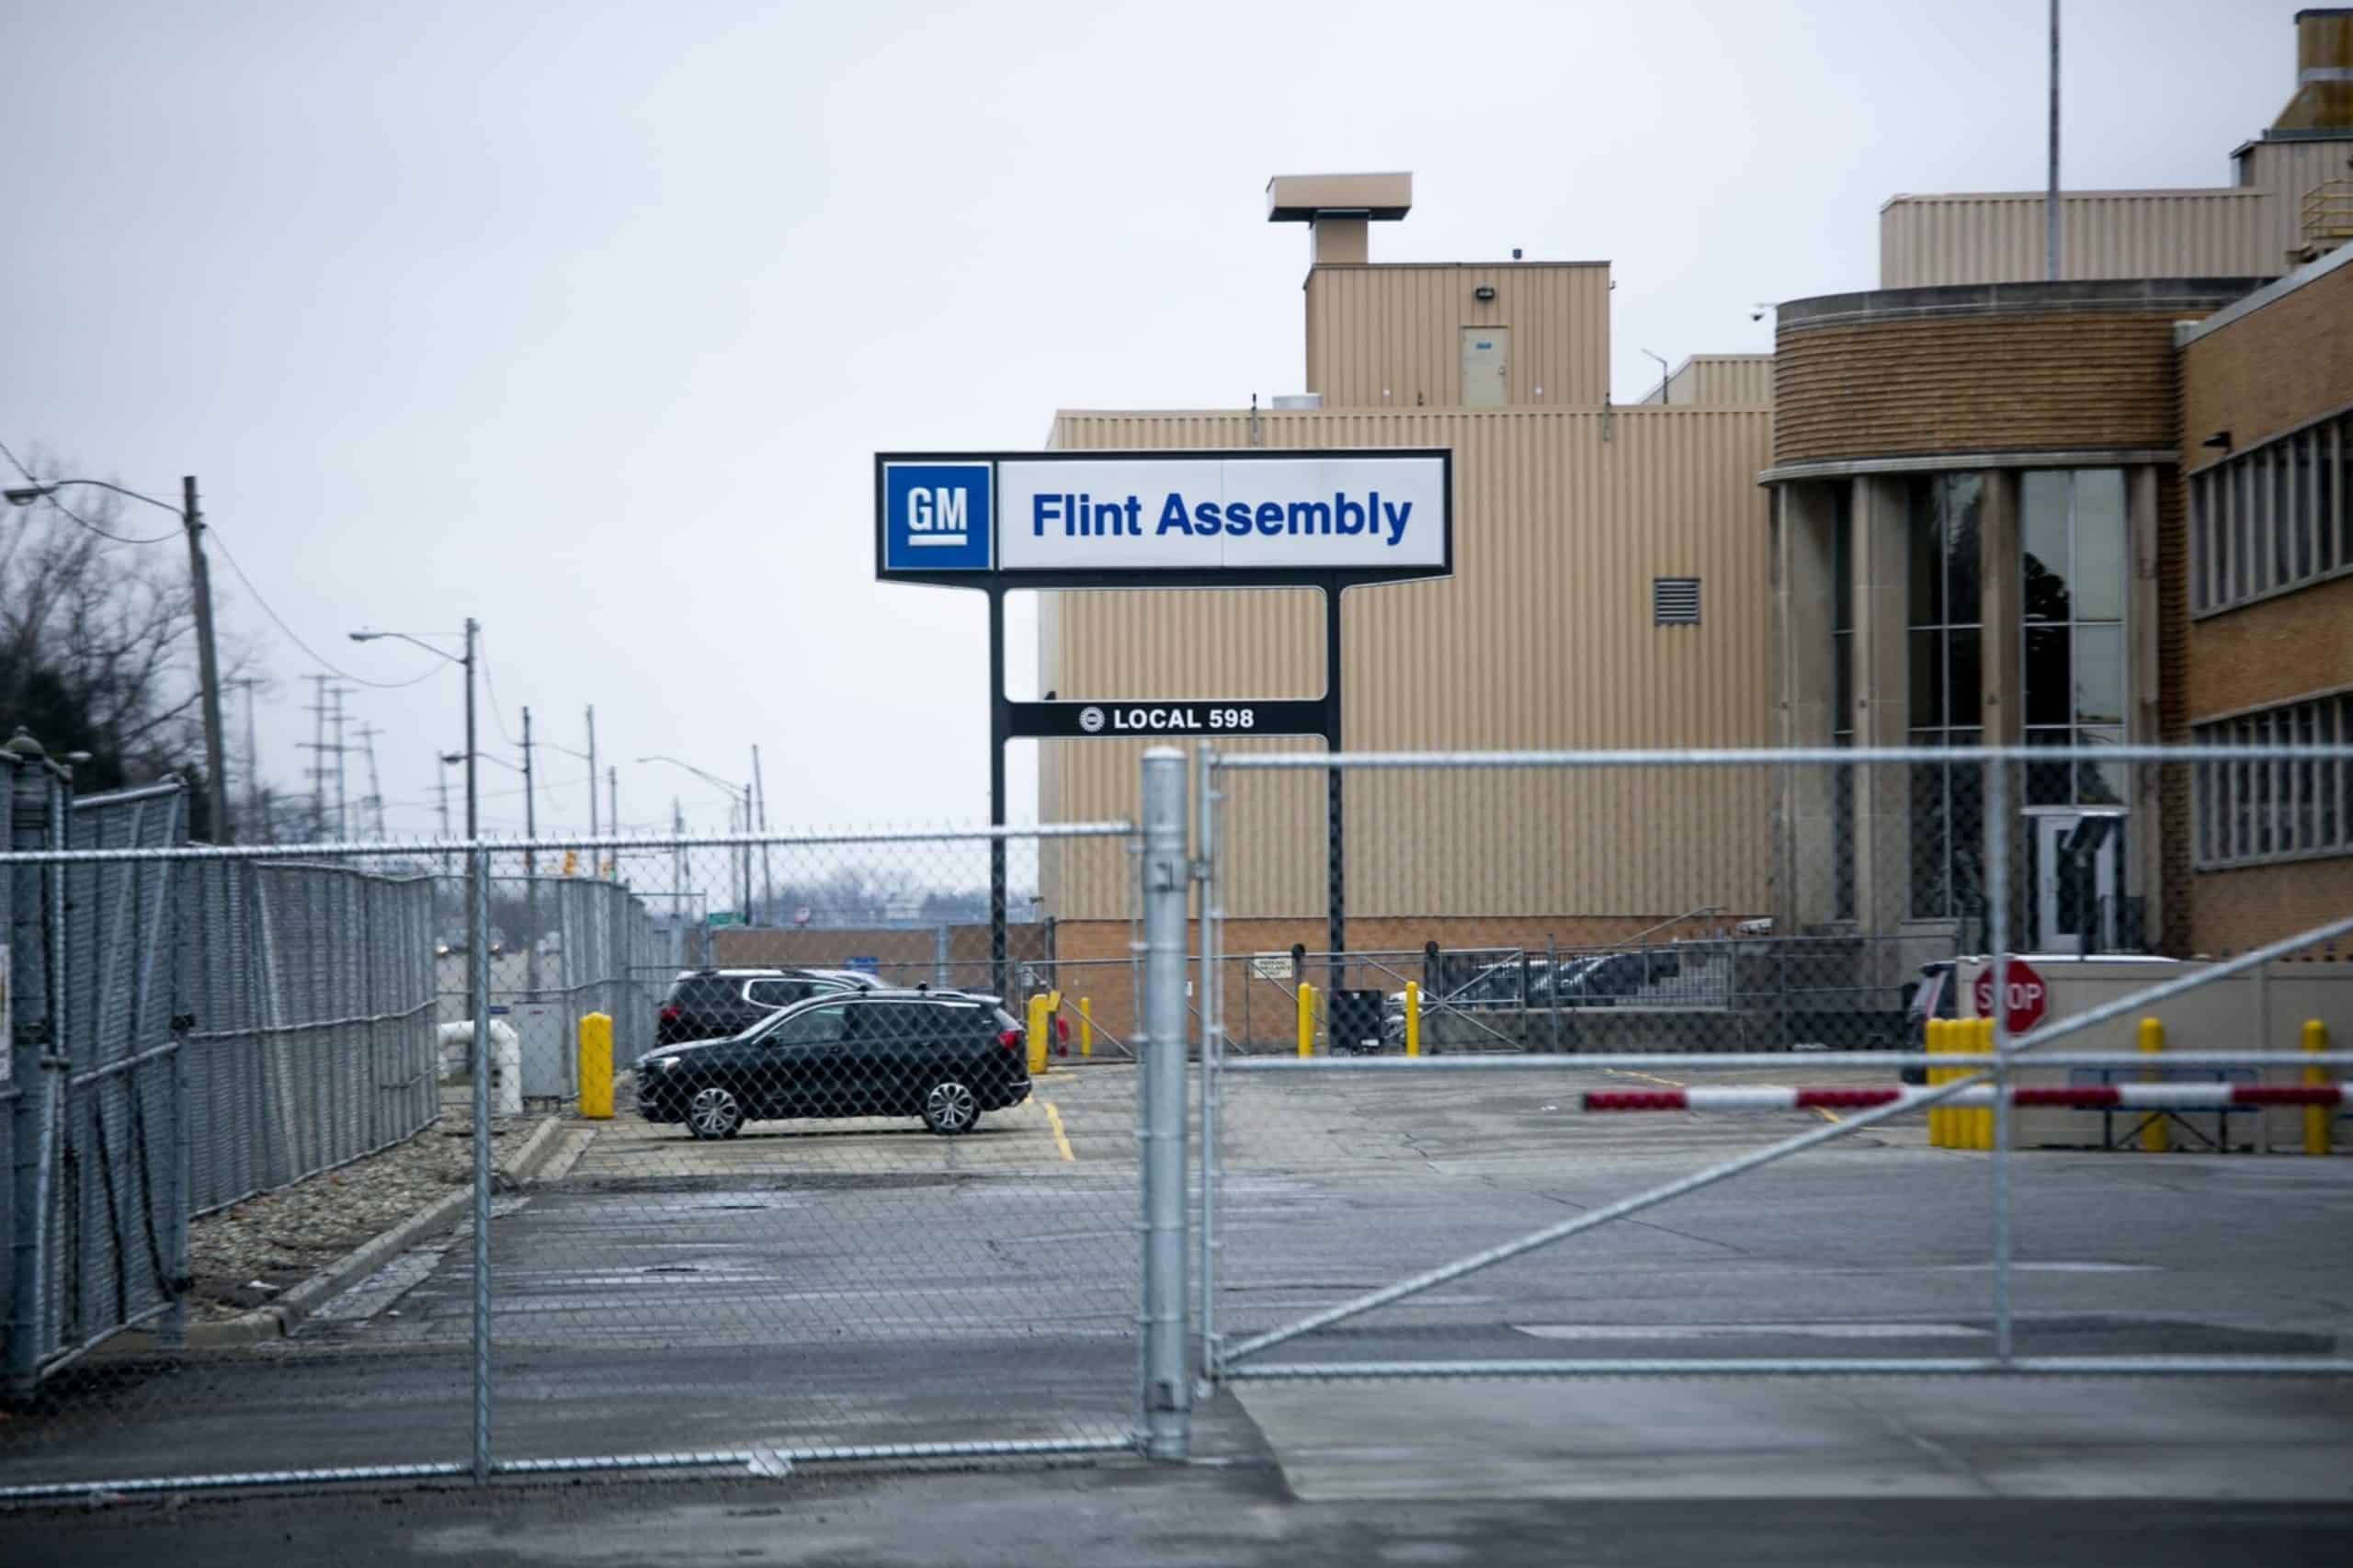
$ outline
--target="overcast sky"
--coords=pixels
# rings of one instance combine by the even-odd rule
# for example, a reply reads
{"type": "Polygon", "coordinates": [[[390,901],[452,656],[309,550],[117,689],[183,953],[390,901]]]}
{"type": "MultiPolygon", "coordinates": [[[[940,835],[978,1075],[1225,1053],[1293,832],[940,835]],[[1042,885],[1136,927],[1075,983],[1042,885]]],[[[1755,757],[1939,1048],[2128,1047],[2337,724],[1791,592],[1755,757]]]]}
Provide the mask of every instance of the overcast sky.
{"type": "MultiPolygon", "coordinates": [[[[637,756],[665,751],[734,778],[761,744],[776,824],[981,820],[986,810],[983,610],[980,596],[872,583],[870,455],[878,449],[1038,447],[1057,407],[1228,406],[1301,387],[1303,230],[1262,221],[1272,173],[1411,169],[1415,210],[1374,232],[1375,259],[1608,258],[1615,265],[1614,395],[1639,398],[1657,375],[1643,355],[1770,348],[1752,303],[1873,286],[1878,205],[1893,192],[2039,188],[2043,179],[2044,0],[1604,0],[1449,5],[879,5],[0,0],[0,114],[8,236],[0,250],[0,438],[162,495],[196,472],[218,538],[299,637],[356,676],[401,681],[432,663],[414,648],[346,642],[348,628],[450,629],[478,615],[506,732],[529,702],[545,736],[575,748],[591,702],[629,824],[723,822],[714,790],[637,756]]],[[[2072,187],[2215,185],[2292,92],[2294,0],[2066,0],[2065,178],[2072,187]]],[[[453,669],[404,690],[356,694],[350,711],[375,724],[392,832],[431,830],[435,752],[459,744],[460,695],[453,669]]],[[[262,635],[279,690],[259,713],[266,772],[299,788],[313,663],[218,566],[227,620],[262,635]]],[[[549,755],[541,824],[585,826],[584,765],[549,755]]],[[[513,778],[486,772],[488,829],[520,829],[513,778]]]]}

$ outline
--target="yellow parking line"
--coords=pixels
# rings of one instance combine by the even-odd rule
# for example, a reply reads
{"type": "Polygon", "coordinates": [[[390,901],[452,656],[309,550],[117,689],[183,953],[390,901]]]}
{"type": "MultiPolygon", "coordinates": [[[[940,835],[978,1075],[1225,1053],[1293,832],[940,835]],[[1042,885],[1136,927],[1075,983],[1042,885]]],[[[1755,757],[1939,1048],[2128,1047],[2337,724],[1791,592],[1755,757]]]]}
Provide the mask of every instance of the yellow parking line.
{"type": "Polygon", "coordinates": [[[1654,1083],[1672,1087],[1688,1087],[1686,1082],[1632,1070],[1613,1069],[1605,1070],[1612,1074],[1643,1079],[1654,1083]]]}
{"type": "Polygon", "coordinates": [[[1843,1119],[1826,1108],[1817,1106],[1813,1108],[1825,1121],[1832,1123],[1838,1123],[1843,1119]]]}
{"type": "Polygon", "coordinates": [[[1074,1162],[1075,1156],[1057,1108],[1053,1103],[1040,1100],[1052,1130],[1054,1138],[1063,1159],[1067,1162],[1074,1162]]]}

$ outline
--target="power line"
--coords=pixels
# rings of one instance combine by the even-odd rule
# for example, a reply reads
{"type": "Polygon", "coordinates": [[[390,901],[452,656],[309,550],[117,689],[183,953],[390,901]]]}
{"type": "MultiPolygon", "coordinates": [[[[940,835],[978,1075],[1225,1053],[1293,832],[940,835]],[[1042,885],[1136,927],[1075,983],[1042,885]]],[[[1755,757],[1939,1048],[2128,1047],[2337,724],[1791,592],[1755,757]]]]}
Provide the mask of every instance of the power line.
{"type": "Polygon", "coordinates": [[[502,735],[510,745],[520,746],[519,743],[506,726],[487,657],[486,637],[478,630],[475,638],[476,657],[483,673],[490,699],[491,714],[502,735]]]}
{"type": "Polygon", "coordinates": [[[260,594],[225,543],[217,524],[206,525],[214,548],[227,561],[237,578],[275,625],[312,660],[339,678],[373,689],[396,690],[415,686],[439,673],[438,665],[428,667],[418,676],[407,680],[390,682],[373,680],[353,675],[319,654],[293,631],[260,594]]]}

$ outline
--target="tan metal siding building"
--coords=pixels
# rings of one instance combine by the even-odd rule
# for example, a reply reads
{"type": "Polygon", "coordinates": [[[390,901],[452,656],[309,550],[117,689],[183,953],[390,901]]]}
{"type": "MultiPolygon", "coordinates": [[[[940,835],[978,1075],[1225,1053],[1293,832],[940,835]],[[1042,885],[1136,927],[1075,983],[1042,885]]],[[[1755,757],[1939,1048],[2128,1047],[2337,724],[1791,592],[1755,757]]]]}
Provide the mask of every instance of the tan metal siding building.
{"type": "Polygon", "coordinates": [[[1703,354],[1690,356],[1659,386],[1640,400],[1643,403],[1681,406],[1768,406],[1774,400],[1773,356],[1769,354],[1703,354]]]}
{"type": "MultiPolygon", "coordinates": [[[[2167,276],[2274,276],[2286,268],[2271,194],[2253,187],[2062,192],[2061,280],[2099,280],[2167,276]]],[[[1898,196],[1881,208],[1881,290],[2045,280],[2046,198],[2040,192],[1898,196]]]]}
{"type": "Polygon", "coordinates": [[[1608,392],[1609,270],[1606,262],[1563,263],[1317,265],[1306,281],[1306,390],[1322,394],[1326,407],[1400,408],[1462,406],[1466,402],[1462,372],[1466,333],[1499,343],[1505,355],[1505,384],[1499,403],[1509,405],[1598,406],[1608,392]]]}
{"type": "MultiPolygon", "coordinates": [[[[1329,411],[1257,416],[1256,440],[1266,447],[1450,447],[1455,453],[1456,576],[1445,581],[1352,590],[1343,648],[1346,737],[1350,750],[1762,744],[1768,733],[1767,503],[1754,478],[1770,460],[1771,418],[1766,408],[1329,411]],[[1702,617],[1698,627],[1653,625],[1653,579],[1699,577],[1702,617]]],[[[1768,907],[1768,809],[1764,782],[1618,773],[1355,777],[1347,786],[1350,931],[1379,916],[1523,918],[1570,940],[1577,921],[1599,921],[1612,935],[1707,903],[1752,914],[1768,907]]],[[[1311,592],[1060,593],[1041,619],[1041,684],[1067,698],[1314,695],[1323,690],[1321,597],[1311,592]]],[[[1325,877],[1322,775],[1245,779],[1232,811],[1252,823],[1249,850],[1234,855],[1225,903],[1236,916],[1294,917],[1318,948],[1325,877]]],[[[1118,816],[1132,811],[1139,745],[1094,741],[1040,744],[1041,806],[1051,820],[1118,816]]],[[[1249,446],[1249,414],[1071,413],[1057,418],[1054,446],[1070,450],[1249,446]]],[[[1047,906],[1063,922],[1125,918],[1129,867],[1116,848],[1070,850],[1047,872],[1047,906]]]]}

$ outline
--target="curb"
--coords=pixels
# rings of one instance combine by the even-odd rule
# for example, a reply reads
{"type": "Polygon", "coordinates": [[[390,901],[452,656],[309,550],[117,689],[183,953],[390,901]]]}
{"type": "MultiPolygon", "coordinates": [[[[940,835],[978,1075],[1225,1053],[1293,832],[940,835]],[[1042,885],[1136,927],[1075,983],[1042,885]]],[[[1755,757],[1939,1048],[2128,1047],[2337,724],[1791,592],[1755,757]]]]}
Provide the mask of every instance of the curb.
{"type": "MultiPolygon", "coordinates": [[[[392,1256],[406,1250],[423,1236],[454,1222],[471,1202],[471,1189],[460,1189],[442,1197],[305,1278],[269,1304],[225,1320],[189,1324],[184,1346],[188,1349],[233,1348],[277,1340],[291,1335],[317,1307],[382,1267],[392,1256]]],[[[494,1188],[530,1183],[561,1147],[562,1118],[547,1115],[510,1161],[494,1171],[494,1188]]],[[[87,1357],[150,1355],[164,1348],[153,1330],[124,1333],[87,1357]]]]}

